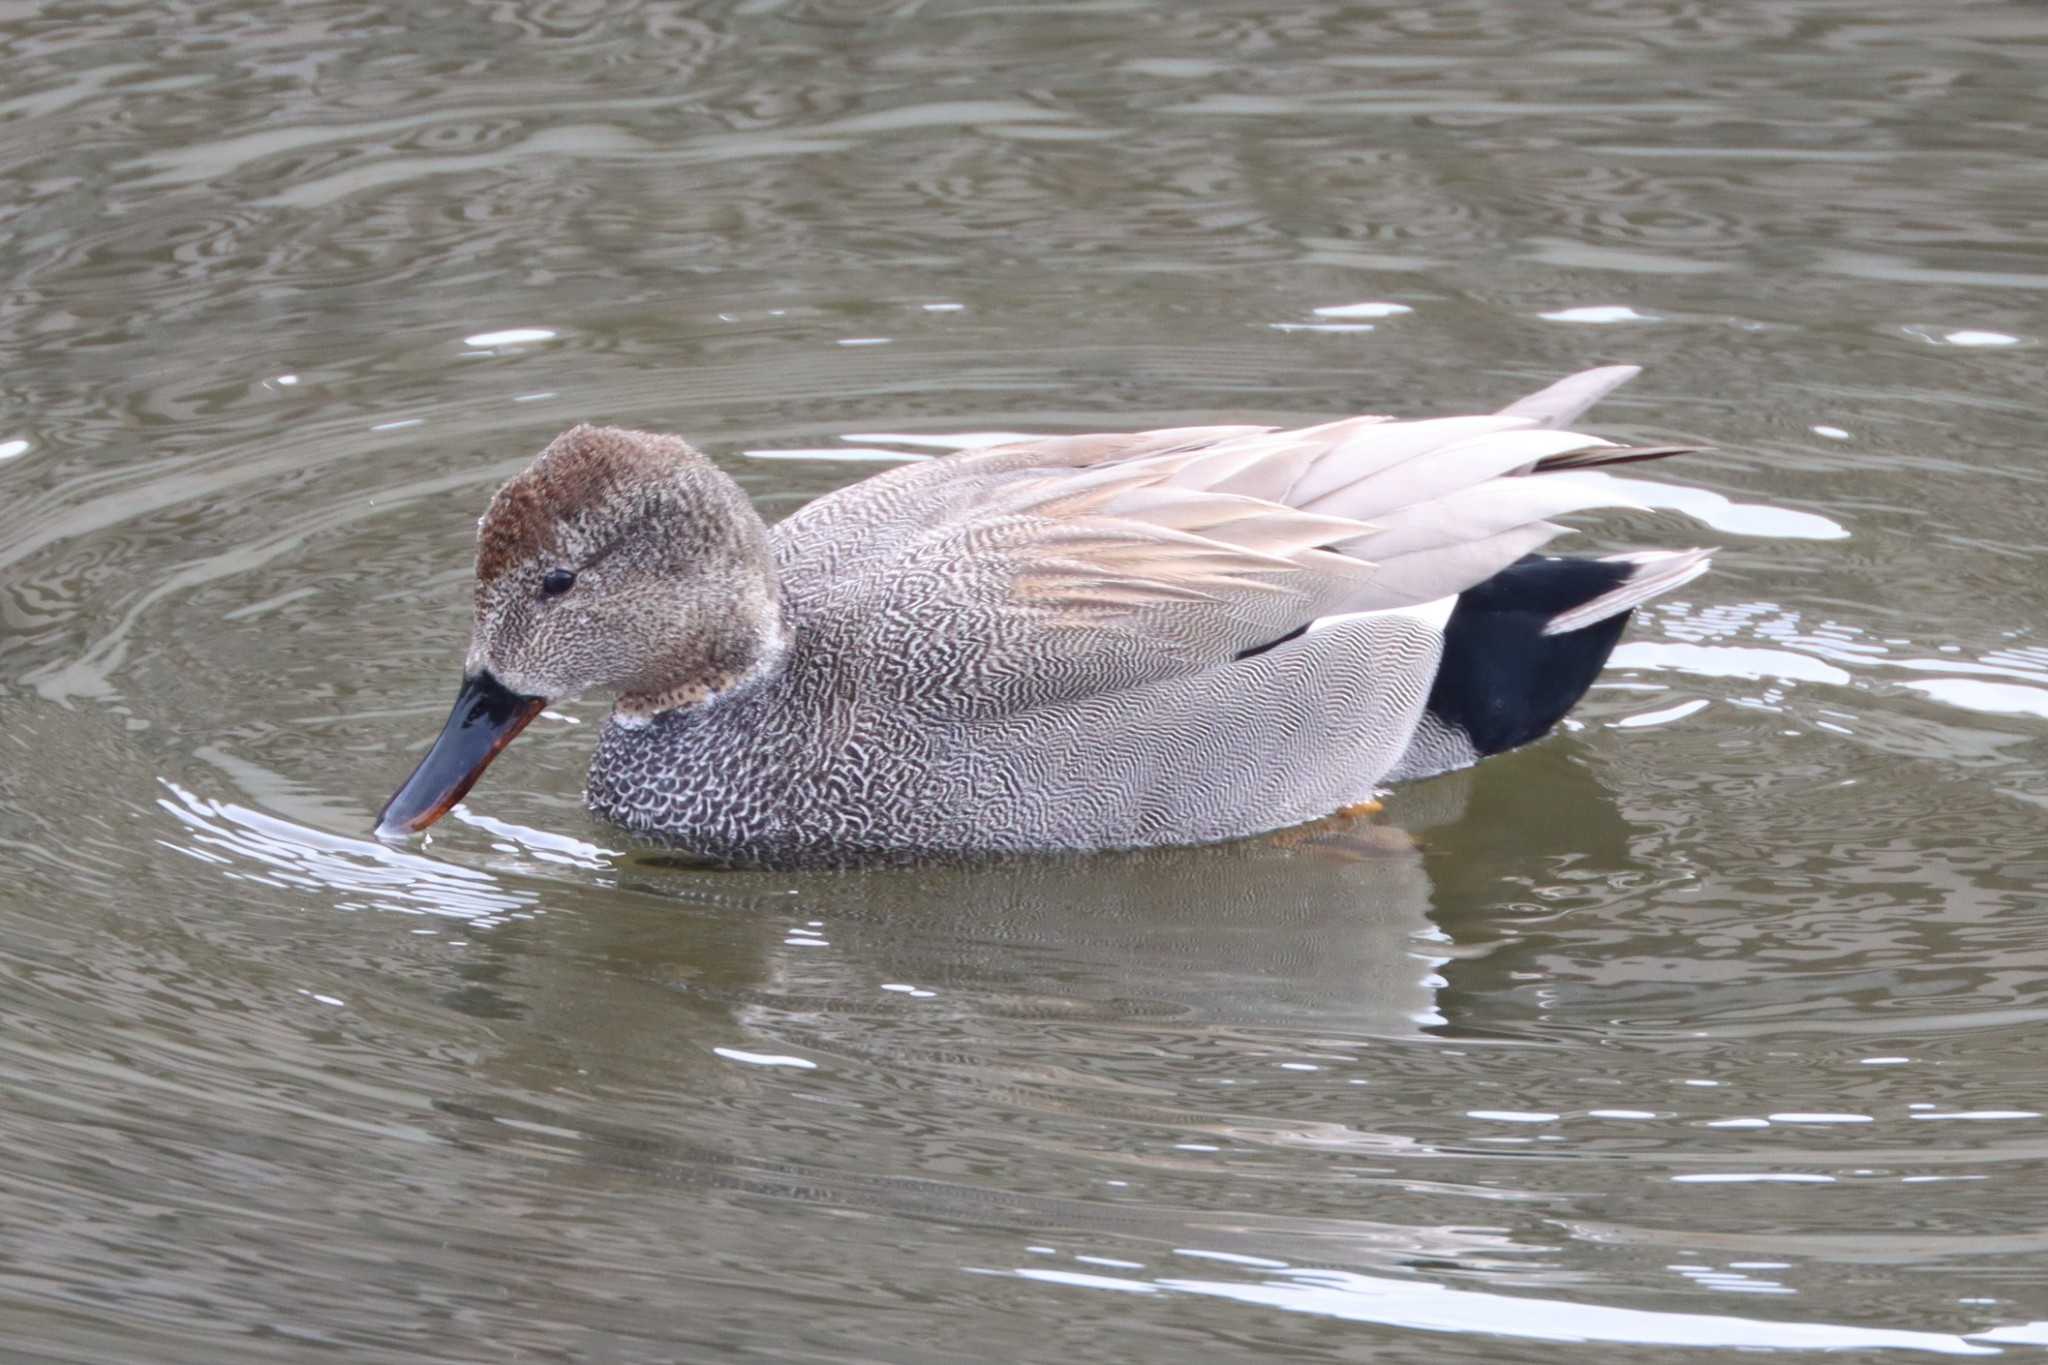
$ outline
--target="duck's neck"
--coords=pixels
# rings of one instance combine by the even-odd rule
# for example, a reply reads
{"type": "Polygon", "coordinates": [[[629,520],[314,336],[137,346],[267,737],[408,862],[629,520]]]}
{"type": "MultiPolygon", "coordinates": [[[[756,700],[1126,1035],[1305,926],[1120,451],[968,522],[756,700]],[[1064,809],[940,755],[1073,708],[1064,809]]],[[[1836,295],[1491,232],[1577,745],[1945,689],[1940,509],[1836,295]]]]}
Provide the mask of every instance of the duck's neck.
{"type": "Polygon", "coordinates": [[[735,604],[736,626],[717,640],[717,646],[678,680],[653,687],[623,690],[617,697],[613,714],[617,722],[630,728],[644,725],[663,712],[678,709],[711,707],[746,694],[774,680],[785,668],[792,644],[792,624],[779,584],[770,576],[752,600],[735,604]]]}

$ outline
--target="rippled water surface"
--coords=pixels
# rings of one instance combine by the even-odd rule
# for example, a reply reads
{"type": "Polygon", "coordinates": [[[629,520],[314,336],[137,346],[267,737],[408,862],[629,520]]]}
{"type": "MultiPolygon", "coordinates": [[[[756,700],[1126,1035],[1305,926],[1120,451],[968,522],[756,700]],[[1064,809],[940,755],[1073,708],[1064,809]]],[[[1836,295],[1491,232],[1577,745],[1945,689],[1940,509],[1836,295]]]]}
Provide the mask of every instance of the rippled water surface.
{"type": "Polygon", "coordinates": [[[8,6],[0,37],[0,1321],[13,1360],[1053,1361],[1687,1359],[1746,1348],[2035,1356],[2048,1340],[2048,724],[2048,436],[2048,15],[2031,3],[1134,4],[804,3],[502,4],[8,6]],[[440,720],[460,664],[472,522],[488,492],[564,424],[589,417],[689,433],[775,514],[953,434],[1488,409],[1568,369],[1621,360],[1649,367],[1594,420],[1604,435],[1717,448],[1658,471],[1657,509],[1588,521],[1582,546],[1722,544],[1716,572],[1643,615],[1573,725],[1483,769],[1399,791],[1376,820],[1229,848],[966,869],[790,876],[689,871],[591,822],[578,803],[597,705],[550,712],[428,843],[376,845],[367,824],[440,720]]]}

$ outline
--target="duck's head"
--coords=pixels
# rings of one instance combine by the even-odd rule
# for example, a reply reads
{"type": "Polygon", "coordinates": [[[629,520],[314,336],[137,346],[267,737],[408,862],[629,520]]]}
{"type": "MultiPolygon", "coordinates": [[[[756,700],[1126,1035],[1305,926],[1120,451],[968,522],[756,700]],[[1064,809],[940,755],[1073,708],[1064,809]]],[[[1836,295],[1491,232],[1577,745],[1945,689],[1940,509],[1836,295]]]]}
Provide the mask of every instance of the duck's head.
{"type": "Polygon", "coordinates": [[[564,433],[496,494],[479,523],[473,629],[460,692],[441,736],[379,816],[378,833],[392,835],[422,831],[458,802],[494,757],[546,704],[594,690],[616,693],[615,718],[628,725],[644,723],[661,711],[704,703],[747,686],[772,671],[786,638],[767,530],[737,485],[679,438],[636,431],[579,426],[564,433]]]}

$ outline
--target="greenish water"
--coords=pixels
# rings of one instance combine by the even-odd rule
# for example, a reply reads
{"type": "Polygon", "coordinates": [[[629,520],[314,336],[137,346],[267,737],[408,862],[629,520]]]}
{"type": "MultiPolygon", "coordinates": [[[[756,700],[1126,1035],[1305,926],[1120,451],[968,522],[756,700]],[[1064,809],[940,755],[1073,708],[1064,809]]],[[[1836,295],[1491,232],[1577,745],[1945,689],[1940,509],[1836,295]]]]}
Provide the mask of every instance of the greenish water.
{"type": "Polygon", "coordinates": [[[509,2],[468,6],[7,6],[0,24],[0,1334],[10,1361],[1692,1360],[1745,1348],[2035,1356],[2048,1341],[2048,656],[2042,564],[2048,16],[2028,3],[1275,5],[755,3],[644,7],[509,2]],[[430,842],[399,850],[366,839],[371,817],[439,723],[461,658],[471,526],[491,488],[575,419],[677,429],[716,453],[772,516],[947,434],[1486,410],[1569,369],[1624,360],[1649,368],[1592,423],[1602,435],[1717,448],[1655,472],[1685,506],[1588,522],[1580,546],[1722,544],[1715,573],[1643,615],[1572,729],[1475,771],[1400,791],[1369,827],[1241,847],[984,868],[787,877],[690,872],[633,849],[579,809],[596,706],[540,720],[430,842]]]}

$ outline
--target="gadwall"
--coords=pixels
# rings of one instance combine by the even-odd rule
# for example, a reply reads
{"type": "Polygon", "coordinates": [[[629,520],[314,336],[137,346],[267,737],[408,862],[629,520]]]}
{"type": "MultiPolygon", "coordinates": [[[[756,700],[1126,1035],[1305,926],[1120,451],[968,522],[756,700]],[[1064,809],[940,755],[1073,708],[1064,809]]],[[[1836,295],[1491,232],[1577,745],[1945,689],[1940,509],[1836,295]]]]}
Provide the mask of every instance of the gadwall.
{"type": "Polygon", "coordinates": [[[1629,502],[1618,484],[1573,472],[1679,454],[1683,447],[1624,447],[1561,429],[1637,369],[1618,365],[1577,374],[1491,415],[1400,421],[1363,416],[1297,430],[1227,425],[1036,439],[901,466],[823,496],[770,529],[734,481],[677,437],[611,428],[572,427],[496,493],[479,525],[473,631],[456,704],[439,739],[380,815],[379,834],[421,831],[460,799],[499,751],[548,703],[595,689],[617,695],[589,771],[586,802],[598,816],[720,863],[801,865],[1204,843],[1276,830],[1368,804],[1380,785],[1452,769],[1543,736],[1580,697],[1606,661],[1633,607],[1704,572],[1706,549],[1567,558],[1532,553],[1562,530],[1551,517],[1629,502]]]}

